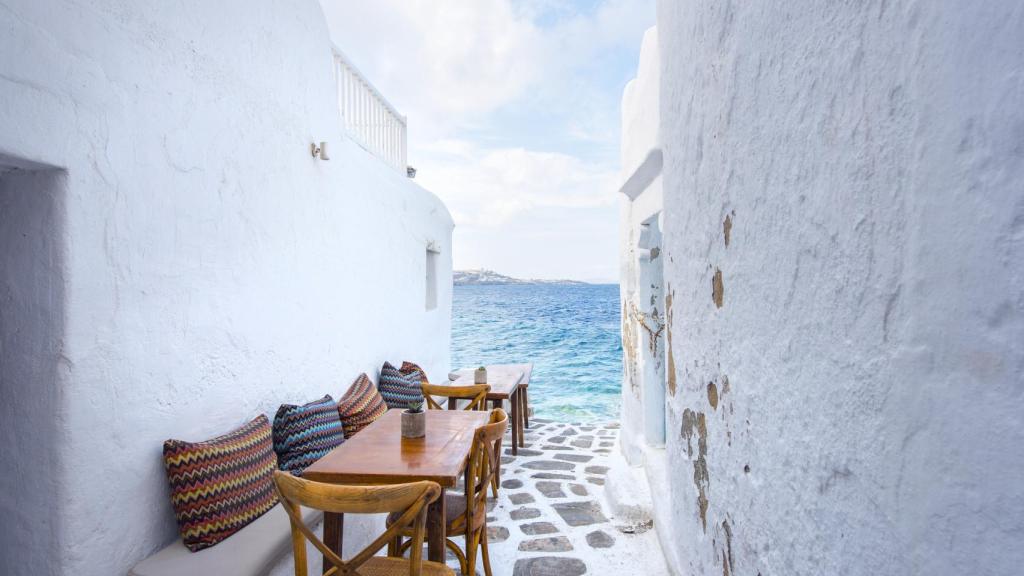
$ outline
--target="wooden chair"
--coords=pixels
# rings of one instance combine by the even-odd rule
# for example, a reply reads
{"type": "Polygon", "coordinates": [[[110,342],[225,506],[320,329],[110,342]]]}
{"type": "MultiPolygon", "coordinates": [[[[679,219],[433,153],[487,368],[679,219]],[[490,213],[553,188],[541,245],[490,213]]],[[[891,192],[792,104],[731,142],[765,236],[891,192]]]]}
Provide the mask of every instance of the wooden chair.
{"type": "Polygon", "coordinates": [[[470,398],[471,400],[464,410],[486,410],[486,398],[490,390],[490,386],[486,384],[461,386],[436,385],[424,383],[421,386],[428,408],[433,410],[444,409],[442,405],[434,399],[434,396],[446,398],[470,398]]]}
{"type": "MultiPolygon", "coordinates": [[[[489,558],[487,532],[487,492],[500,460],[500,452],[495,449],[509,425],[509,419],[504,410],[497,408],[491,411],[489,423],[477,429],[475,433],[474,445],[466,471],[466,489],[464,494],[446,493],[447,531],[448,536],[464,536],[466,540],[466,553],[462,551],[450,538],[446,540],[446,545],[458,558],[463,575],[474,576],[478,546],[481,552],[486,576],[492,576],[489,558]]],[[[399,554],[410,548],[414,551],[423,544],[414,540],[402,543],[400,538],[412,535],[409,529],[401,531],[394,545],[399,554]]],[[[388,519],[389,527],[402,520],[395,514],[391,514],[388,519]]]]}
{"type": "Polygon", "coordinates": [[[307,576],[306,538],[314,545],[333,566],[324,576],[454,576],[454,572],[443,564],[421,560],[428,504],[436,500],[440,493],[440,486],[434,482],[425,481],[403,484],[372,486],[351,486],[320,483],[302,479],[282,471],[274,471],[275,487],[284,509],[290,517],[295,568],[295,576],[307,576]],[[301,506],[337,513],[374,514],[390,512],[395,519],[385,532],[347,562],[334,552],[307,527],[301,516],[301,506]],[[415,545],[410,559],[375,556],[378,551],[394,539],[401,532],[410,534],[415,545]]]}

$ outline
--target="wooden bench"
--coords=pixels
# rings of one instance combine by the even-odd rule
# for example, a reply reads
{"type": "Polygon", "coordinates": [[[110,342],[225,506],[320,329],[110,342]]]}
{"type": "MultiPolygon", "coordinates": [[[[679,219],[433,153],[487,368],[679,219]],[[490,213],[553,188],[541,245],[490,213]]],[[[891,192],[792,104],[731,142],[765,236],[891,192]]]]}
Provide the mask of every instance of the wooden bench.
{"type": "MultiPolygon", "coordinates": [[[[279,503],[257,519],[215,546],[195,552],[190,552],[179,539],[138,564],[129,572],[129,576],[262,576],[268,573],[278,561],[291,552],[291,533],[289,517],[279,503]]],[[[307,525],[312,527],[322,519],[322,512],[304,508],[303,518],[307,525]]]]}

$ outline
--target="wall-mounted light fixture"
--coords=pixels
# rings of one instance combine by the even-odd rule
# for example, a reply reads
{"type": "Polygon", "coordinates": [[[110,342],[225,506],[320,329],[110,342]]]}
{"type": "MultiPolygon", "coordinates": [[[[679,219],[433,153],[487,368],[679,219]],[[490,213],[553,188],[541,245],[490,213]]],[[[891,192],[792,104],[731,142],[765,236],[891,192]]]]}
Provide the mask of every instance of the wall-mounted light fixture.
{"type": "Polygon", "coordinates": [[[315,143],[311,143],[311,153],[314,158],[319,157],[320,160],[327,161],[331,159],[328,154],[327,141],[320,141],[319,146],[315,143]]]}

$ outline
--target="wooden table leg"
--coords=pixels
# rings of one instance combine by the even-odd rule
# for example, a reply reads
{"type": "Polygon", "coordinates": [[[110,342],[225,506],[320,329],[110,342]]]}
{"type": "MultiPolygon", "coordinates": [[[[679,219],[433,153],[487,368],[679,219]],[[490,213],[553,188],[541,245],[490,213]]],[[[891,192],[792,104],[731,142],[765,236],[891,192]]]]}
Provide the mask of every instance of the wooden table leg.
{"type": "Polygon", "coordinates": [[[427,560],[441,563],[445,563],[446,518],[445,501],[446,489],[442,487],[438,499],[428,507],[426,523],[428,551],[427,560]]]}
{"type": "Polygon", "coordinates": [[[529,421],[528,398],[528,387],[524,385],[521,389],[522,401],[522,407],[524,427],[529,429],[529,421]]]}
{"type": "Polygon", "coordinates": [[[513,456],[518,455],[519,439],[518,427],[517,423],[519,420],[519,398],[518,391],[513,391],[513,392],[510,398],[511,420],[510,424],[511,432],[511,447],[513,456]]]}
{"type": "Polygon", "coordinates": [[[518,400],[520,405],[519,410],[519,419],[517,423],[518,429],[518,438],[520,447],[525,447],[525,428],[524,426],[526,418],[526,405],[524,400],[525,396],[525,388],[520,388],[517,394],[518,400]]]}
{"type": "Polygon", "coordinates": [[[512,423],[516,426],[519,436],[519,447],[521,448],[526,445],[526,442],[523,425],[523,421],[526,417],[526,404],[522,400],[523,388],[519,388],[516,394],[516,402],[519,403],[519,419],[512,423]]]}
{"type": "MultiPolygon", "coordinates": [[[[340,513],[325,512],[323,523],[323,541],[328,547],[340,557],[342,557],[343,531],[344,515],[340,513]]],[[[322,569],[323,573],[327,573],[334,566],[325,556],[322,561],[322,569]]]]}

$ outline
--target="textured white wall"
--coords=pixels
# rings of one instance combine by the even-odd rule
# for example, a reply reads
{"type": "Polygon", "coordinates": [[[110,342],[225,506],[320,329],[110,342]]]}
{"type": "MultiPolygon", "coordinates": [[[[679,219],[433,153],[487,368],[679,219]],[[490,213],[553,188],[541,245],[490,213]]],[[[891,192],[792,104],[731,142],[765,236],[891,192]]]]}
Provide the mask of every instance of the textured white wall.
{"type": "Polygon", "coordinates": [[[650,151],[660,146],[659,134],[660,128],[660,66],[658,33],[656,27],[652,27],[644,32],[636,77],[627,84],[623,94],[621,114],[622,131],[621,140],[621,170],[623,182],[629,178],[642,164],[650,151]]]}
{"type": "Polygon", "coordinates": [[[160,455],[162,440],[171,437],[197,440],[227,431],[261,412],[271,414],[281,402],[305,402],[325,393],[340,396],[359,372],[375,373],[384,360],[418,359],[433,373],[448,372],[451,283],[441,284],[437,310],[425,312],[425,249],[431,241],[440,247],[438,278],[450,279],[452,221],[441,201],[343,138],[337,113],[328,33],[317,1],[167,3],[127,1],[0,0],[0,154],[66,169],[65,218],[54,234],[64,253],[64,323],[58,378],[56,494],[50,494],[59,522],[60,549],[51,551],[62,573],[117,574],[177,536],[160,455]],[[331,162],[313,161],[307,148],[313,140],[331,142],[331,162]]]}
{"type": "Polygon", "coordinates": [[[1024,10],[1019,2],[889,1],[829,3],[790,0],[754,3],[659,2],[667,280],[674,298],[673,346],[679,390],[669,399],[668,454],[675,490],[658,505],[670,507],[682,574],[1014,574],[1024,562],[1024,422],[1024,106],[1024,10]]]}
{"type": "MultiPolygon", "coordinates": [[[[638,465],[642,462],[641,453],[645,441],[643,409],[645,367],[651,364],[644,332],[630,311],[634,304],[647,313],[651,310],[649,303],[641,302],[640,295],[644,287],[641,282],[641,268],[636,250],[641,239],[641,224],[656,216],[662,209],[662,180],[656,176],[633,200],[622,194],[620,208],[620,291],[623,304],[622,317],[624,381],[622,396],[620,445],[624,455],[631,464],[638,465]]],[[[637,77],[629,82],[624,90],[622,108],[621,182],[625,183],[634,178],[652,151],[659,149],[659,67],[657,29],[652,27],[644,35],[637,77]]]]}

